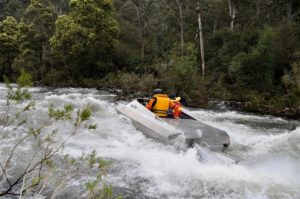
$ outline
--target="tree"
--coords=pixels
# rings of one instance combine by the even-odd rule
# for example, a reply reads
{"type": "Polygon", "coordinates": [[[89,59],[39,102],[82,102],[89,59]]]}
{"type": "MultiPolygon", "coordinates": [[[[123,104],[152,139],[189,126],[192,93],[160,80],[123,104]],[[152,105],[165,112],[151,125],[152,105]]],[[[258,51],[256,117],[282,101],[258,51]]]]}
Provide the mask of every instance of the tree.
{"type": "Polygon", "coordinates": [[[239,86],[243,88],[252,89],[256,89],[262,91],[270,91],[276,87],[275,82],[275,78],[276,56],[275,47],[276,45],[274,41],[276,37],[276,33],[274,29],[269,28],[261,32],[260,38],[256,46],[251,49],[250,52],[240,52],[234,57],[230,63],[229,68],[229,72],[234,75],[237,80],[239,86]]]}
{"type": "Polygon", "coordinates": [[[178,7],[179,15],[180,32],[180,36],[181,50],[183,55],[184,41],[184,27],[183,12],[183,7],[182,9],[183,5],[181,4],[183,4],[182,0],[176,0],[176,3],[178,7]]]}
{"type": "Polygon", "coordinates": [[[52,4],[54,5],[56,9],[56,14],[57,12],[59,16],[60,15],[67,13],[67,12],[69,9],[69,5],[70,1],[68,0],[51,0],[52,4]]]}
{"type": "Polygon", "coordinates": [[[237,12],[236,4],[236,0],[228,0],[229,15],[230,17],[230,28],[232,32],[234,28],[234,26],[235,20],[237,12]]]}
{"type": "Polygon", "coordinates": [[[50,51],[50,47],[49,40],[53,33],[55,21],[57,17],[53,6],[45,1],[43,0],[32,0],[27,8],[23,18],[21,19],[22,23],[20,25],[20,54],[16,59],[14,65],[18,68],[24,67],[33,74],[34,80],[39,80],[43,79],[46,72],[51,67],[52,63],[50,51]]]}
{"type": "Polygon", "coordinates": [[[111,65],[112,54],[117,43],[118,31],[118,25],[113,16],[113,7],[111,1],[105,0],[73,0],[70,4],[70,11],[69,15],[61,15],[56,22],[56,28],[53,36],[50,40],[51,45],[58,58],[62,60],[67,71],[69,71],[70,75],[75,78],[84,77],[91,77],[99,75],[109,69],[108,65],[111,65]]]}
{"type": "Polygon", "coordinates": [[[3,75],[9,76],[12,75],[13,69],[13,61],[16,56],[17,56],[19,49],[19,25],[15,18],[13,17],[7,17],[6,19],[0,22],[0,63],[2,67],[0,69],[0,79],[1,79],[3,75]]]}
{"type": "Polygon", "coordinates": [[[17,19],[17,20],[21,20],[20,19],[23,15],[27,5],[30,3],[30,0],[4,0],[0,1],[0,20],[6,18],[7,16],[11,16],[17,19]]]}
{"type": "Polygon", "coordinates": [[[197,9],[198,19],[198,25],[199,41],[199,48],[201,60],[201,66],[203,78],[205,76],[205,72],[206,68],[205,63],[204,44],[203,37],[203,29],[202,24],[201,13],[200,0],[199,0],[197,4],[197,8],[195,9],[197,9]]]}
{"type": "Polygon", "coordinates": [[[139,30],[139,34],[141,45],[141,59],[144,60],[145,54],[145,30],[148,24],[147,23],[147,15],[149,11],[151,8],[153,1],[151,0],[131,0],[132,4],[133,4],[136,11],[136,15],[138,23],[139,30]]]}
{"type": "Polygon", "coordinates": [[[154,12],[153,11],[155,7],[155,5],[154,0],[124,0],[126,1],[121,0],[118,4],[122,4],[120,6],[119,13],[119,17],[123,20],[135,27],[137,32],[140,49],[140,58],[143,62],[145,57],[146,42],[146,38],[147,30],[150,28],[151,22],[153,19],[154,12]]]}
{"type": "Polygon", "coordinates": [[[185,40],[185,20],[188,10],[188,1],[186,0],[178,0],[174,1],[170,0],[163,0],[165,1],[161,1],[160,9],[161,15],[164,15],[164,17],[161,16],[161,18],[165,18],[170,19],[169,26],[173,26],[173,23],[178,25],[179,29],[175,27],[174,28],[176,32],[176,34],[180,33],[179,35],[180,39],[180,43],[182,54],[183,55],[185,40]],[[166,12],[163,12],[163,10],[166,10],[166,12]]]}

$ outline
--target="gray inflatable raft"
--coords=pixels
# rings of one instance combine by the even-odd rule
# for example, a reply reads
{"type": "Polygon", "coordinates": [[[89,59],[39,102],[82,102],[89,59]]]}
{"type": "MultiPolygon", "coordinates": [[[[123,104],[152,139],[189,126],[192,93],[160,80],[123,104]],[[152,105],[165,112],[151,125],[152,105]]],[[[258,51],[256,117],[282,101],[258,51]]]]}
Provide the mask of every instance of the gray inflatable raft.
{"type": "Polygon", "coordinates": [[[122,104],[116,105],[116,110],[120,113],[128,117],[132,120],[134,126],[139,130],[145,134],[146,136],[165,143],[176,144],[182,144],[188,147],[192,147],[195,143],[206,147],[214,151],[222,151],[227,148],[230,144],[230,138],[228,134],[224,131],[206,124],[202,122],[197,120],[185,109],[183,109],[183,113],[180,119],[166,118],[160,118],[150,111],[142,104],[142,100],[135,100],[126,105],[122,104]]]}

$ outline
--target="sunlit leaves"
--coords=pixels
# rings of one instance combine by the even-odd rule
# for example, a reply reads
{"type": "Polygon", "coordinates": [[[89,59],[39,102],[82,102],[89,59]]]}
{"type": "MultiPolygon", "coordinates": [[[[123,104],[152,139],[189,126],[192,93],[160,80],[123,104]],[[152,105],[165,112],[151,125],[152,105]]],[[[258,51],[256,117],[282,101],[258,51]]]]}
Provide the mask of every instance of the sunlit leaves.
{"type": "Polygon", "coordinates": [[[28,129],[28,133],[32,135],[32,137],[33,135],[35,139],[36,138],[40,135],[42,131],[42,127],[34,129],[35,128],[31,127],[28,129]]]}
{"type": "Polygon", "coordinates": [[[60,110],[61,109],[55,109],[53,106],[53,105],[48,108],[49,117],[52,118],[54,118],[56,120],[70,120],[72,115],[71,115],[73,110],[73,106],[70,104],[64,106],[64,109],[60,110]]]}
{"type": "Polygon", "coordinates": [[[95,150],[93,151],[92,152],[88,158],[89,162],[89,164],[90,168],[92,168],[96,162],[96,154],[95,150]]]}
{"type": "Polygon", "coordinates": [[[86,127],[90,130],[93,129],[94,131],[97,127],[97,124],[90,124],[86,127]]]}
{"type": "Polygon", "coordinates": [[[82,111],[80,115],[81,121],[85,121],[89,119],[91,115],[91,109],[92,108],[88,107],[86,108],[82,111]]]}
{"type": "Polygon", "coordinates": [[[24,69],[21,69],[21,74],[17,79],[17,83],[19,87],[23,87],[32,86],[32,78],[30,74],[24,71],[24,69]]]}
{"type": "MultiPolygon", "coordinates": [[[[93,71],[98,71],[101,65],[111,59],[112,53],[117,42],[118,30],[118,25],[112,14],[112,5],[111,1],[97,0],[72,0],[70,3],[70,13],[67,15],[63,15],[58,18],[56,22],[56,28],[53,36],[50,40],[51,45],[53,50],[63,61],[69,65],[69,68],[73,75],[77,77],[86,76],[91,76],[96,75],[90,72],[93,71]]],[[[107,68],[107,65],[103,66],[107,68]]]]}
{"type": "Polygon", "coordinates": [[[111,161],[107,161],[97,157],[95,150],[94,150],[88,155],[87,155],[85,159],[86,159],[91,170],[92,169],[96,167],[96,171],[95,178],[85,183],[85,187],[88,193],[89,198],[110,199],[117,198],[115,199],[120,199],[123,197],[119,196],[115,196],[113,190],[112,186],[107,185],[103,180],[103,175],[104,177],[107,173],[107,172],[111,165],[111,161]]]}
{"type": "MultiPolygon", "coordinates": [[[[18,78],[18,82],[20,82],[20,83],[17,87],[13,87],[10,83],[7,77],[4,77],[6,83],[7,91],[7,95],[6,97],[7,101],[7,105],[9,105],[13,102],[18,103],[31,99],[31,94],[26,87],[32,85],[31,77],[30,74],[29,74],[23,70],[22,70],[21,74],[18,78]]],[[[23,109],[28,109],[33,106],[33,104],[29,104],[28,106],[23,109]]]]}
{"type": "Polygon", "coordinates": [[[17,55],[19,48],[18,48],[19,43],[18,36],[19,27],[18,23],[14,17],[8,16],[10,17],[8,17],[2,21],[0,21],[0,69],[2,73],[1,76],[5,75],[10,76],[12,73],[12,68],[13,60],[17,55]]]}

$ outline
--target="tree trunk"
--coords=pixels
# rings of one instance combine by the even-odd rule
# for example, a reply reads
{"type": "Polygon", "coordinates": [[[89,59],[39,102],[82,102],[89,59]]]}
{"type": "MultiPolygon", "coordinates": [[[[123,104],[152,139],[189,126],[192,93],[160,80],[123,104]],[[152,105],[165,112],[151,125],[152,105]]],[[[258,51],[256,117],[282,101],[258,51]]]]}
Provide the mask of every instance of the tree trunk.
{"type": "Polygon", "coordinates": [[[63,11],[63,0],[60,0],[59,5],[59,9],[58,14],[61,15],[62,15],[63,11]]]}
{"type": "Polygon", "coordinates": [[[236,5],[234,0],[228,0],[229,5],[229,9],[230,23],[230,27],[231,31],[233,31],[235,22],[236,14],[237,10],[236,9],[236,5]]]}
{"type": "Polygon", "coordinates": [[[183,20],[184,22],[183,17],[182,1],[180,0],[176,0],[177,6],[178,6],[179,14],[180,29],[181,33],[180,31],[181,45],[181,55],[183,55],[184,45],[184,31],[183,20]]]}
{"type": "Polygon", "coordinates": [[[143,27],[140,31],[140,36],[141,34],[140,38],[141,36],[141,59],[144,60],[145,54],[145,37],[144,30],[143,27]]]}
{"type": "Polygon", "coordinates": [[[261,12],[260,9],[260,5],[259,1],[256,1],[256,5],[255,3],[256,7],[256,20],[259,21],[260,13],[261,12]]]}
{"type": "Polygon", "coordinates": [[[144,22],[142,18],[140,4],[139,6],[139,1],[133,0],[130,1],[133,3],[133,4],[136,10],[136,14],[138,22],[139,32],[140,41],[141,49],[141,59],[144,60],[145,52],[145,31],[144,33],[145,26],[144,22]]]}
{"type": "Polygon", "coordinates": [[[9,51],[7,55],[8,67],[8,71],[7,69],[8,74],[5,74],[9,77],[12,76],[12,61],[9,51]]]}
{"type": "Polygon", "coordinates": [[[294,0],[288,0],[286,3],[286,12],[288,21],[291,22],[293,20],[292,7],[292,1],[294,0]]]}
{"type": "Polygon", "coordinates": [[[201,17],[200,0],[198,2],[197,8],[198,18],[198,22],[199,38],[199,44],[200,50],[201,64],[203,78],[205,76],[205,72],[206,68],[205,63],[204,46],[203,39],[202,22],[201,17]]]}
{"type": "Polygon", "coordinates": [[[218,19],[215,18],[214,20],[213,27],[213,33],[217,30],[218,24],[218,19]]]}

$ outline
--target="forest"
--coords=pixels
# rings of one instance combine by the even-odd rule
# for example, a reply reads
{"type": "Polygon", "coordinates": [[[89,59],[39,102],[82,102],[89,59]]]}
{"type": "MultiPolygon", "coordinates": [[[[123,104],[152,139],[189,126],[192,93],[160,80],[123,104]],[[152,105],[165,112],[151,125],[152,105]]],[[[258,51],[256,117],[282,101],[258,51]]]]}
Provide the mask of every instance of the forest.
{"type": "Polygon", "coordinates": [[[232,103],[236,102],[245,110],[284,116],[300,117],[300,1],[294,0],[69,0],[0,0],[0,81],[4,82],[4,76],[15,81],[23,69],[31,75],[35,85],[59,87],[88,87],[121,89],[127,94],[138,96],[149,95],[154,88],[160,87],[168,93],[184,97],[186,105],[205,108],[210,100],[223,100],[232,103]]]}

